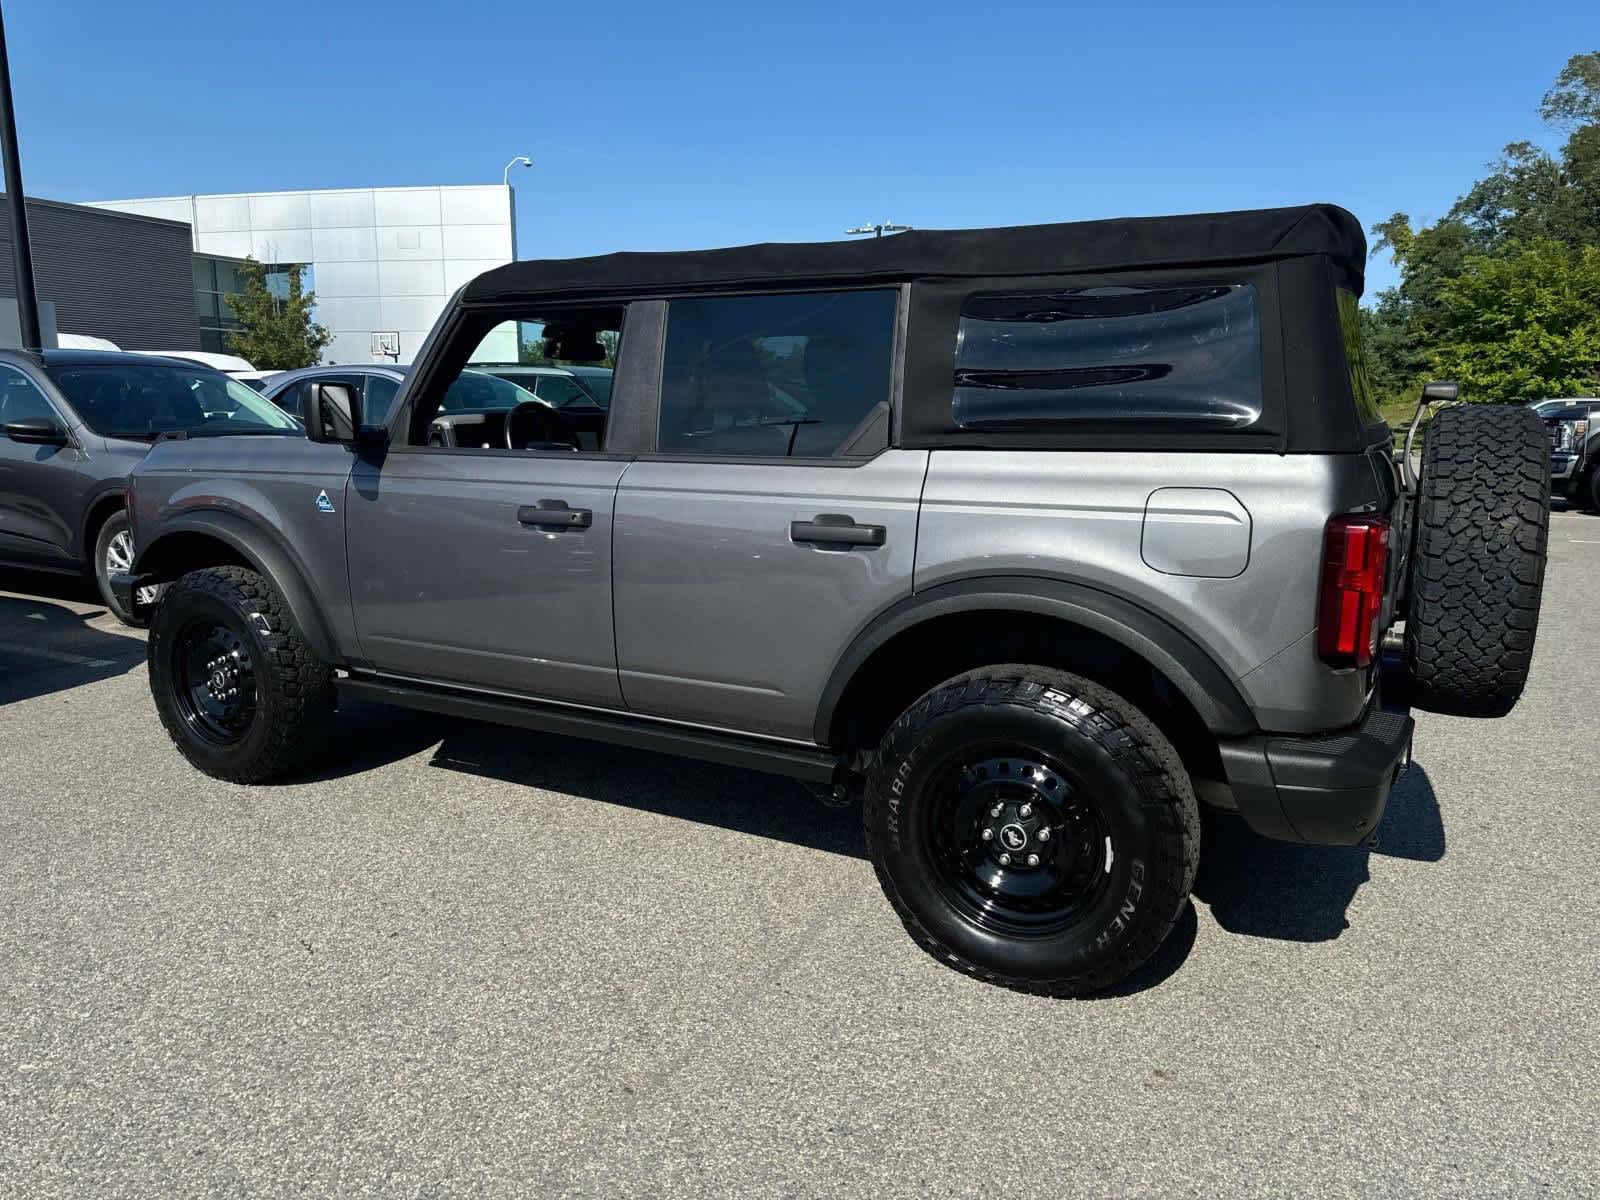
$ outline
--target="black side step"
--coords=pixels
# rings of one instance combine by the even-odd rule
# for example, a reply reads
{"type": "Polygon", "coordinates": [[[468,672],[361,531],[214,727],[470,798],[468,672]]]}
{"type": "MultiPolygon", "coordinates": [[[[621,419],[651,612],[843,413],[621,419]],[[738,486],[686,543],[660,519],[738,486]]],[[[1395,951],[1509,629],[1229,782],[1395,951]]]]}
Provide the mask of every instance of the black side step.
{"type": "Polygon", "coordinates": [[[831,783],[842,770],[841,758],[825,750],[768,742],[717,732],[662,724],[622,714],[592,711],[466,692],[447,688],[353,675],[336,681],[340,694],[408,708],[677,755],[819,783],[831,783]]]}

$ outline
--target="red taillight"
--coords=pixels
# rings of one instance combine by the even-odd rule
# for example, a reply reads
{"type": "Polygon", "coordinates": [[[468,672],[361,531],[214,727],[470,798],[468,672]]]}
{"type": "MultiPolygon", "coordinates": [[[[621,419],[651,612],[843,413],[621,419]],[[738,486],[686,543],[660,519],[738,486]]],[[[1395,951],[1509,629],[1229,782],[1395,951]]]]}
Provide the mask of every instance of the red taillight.
{"type": "Polygon", "coordinates": [[[1383,598],[1390,527],[1386,518],[1357,514],[1334,516],[1326,525],[1318,621],[1318,655],[1324,662],[1335,667],[1368,667],[1375,659],[1380,632],[1377,621],[1383,598]]]}

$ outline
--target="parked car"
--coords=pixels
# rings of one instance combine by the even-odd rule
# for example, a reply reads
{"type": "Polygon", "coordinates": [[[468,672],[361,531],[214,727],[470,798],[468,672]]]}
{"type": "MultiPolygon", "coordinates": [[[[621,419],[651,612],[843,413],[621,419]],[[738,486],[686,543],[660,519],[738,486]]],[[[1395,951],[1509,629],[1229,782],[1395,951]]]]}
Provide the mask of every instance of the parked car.
{"type": "Polygon", "coordinates": [[[216,777],[250,784],[304,763],[341,694],[700,757],[800,778],[844,796],[864,788],[865,843],[884,891],[911,935],[942,963],[1017,989],[1071,996],[1115,985],[1156,951],[1184,908],[1200,852],[1198,800],[1237,812],[1258,833],[1303,842],[1352,845],[1371,838],[1413,739],[1408,704],[1474,717],[1505,714],[1521,695],[1535,636],[1548,522],[1548,440],[1525,408],[1448,407],[1430,425],[1418,483],[1405,488],[1366,378],[1357,319],[1366,248],[1359,223],[1341,208],[1312,208],[902,235],[891,239],[510,264],[482,275],[457,294],[378,422],[354,385],[322,380],[309,388],[307,439],[266,441],[247,457],[198,441],[156,446],[130,488],[138,561],[117,588],[168,584],[151,626],[150,687],[165,727],[189,762],[216,777]],[[479,345],[505,322],[541,323],[553,359],[595,363],[620,330],[615,382],[598,446],[576,450],[510,409],[482,410],[443,440],[435,430],[479,345]],[[1405,621],[1398,652],[1384,657],[1385,634],[1405,621]]]}
{"type": "Polygon", "coordinates": [[[1542,417],[1550,439],[1550,470],[1553,493],[1567,499],[1574,507],[1600,512],[1600,421],[1596,421],[1596,413],[1600,408],[1600,398],[1564,398],[1544,401],[1531,407],[1542,417]]]}
{"type": "MultiPolygon", "coordinates": [[[[463,370],[449,388],[427,433],[430,445],[457,445],[470,438],[474,445],[490,445],[486,438],[504,439],[508,430],[523,428],[536,413],[550,429],[559,430],[564,448],[596,448],[599,433],[592,434],[585,446],[583,430],[592,427],[581,416],[557,415],[550,411],[554,406],[514,383],[478,369],[463,370]],[[521,409],[513,423],[507,415],[521,409]]],[[[409,367],[384,364],[309,367],[282,374],[265,393],[274,403],[301,418],[308,410],[315,383],[334,383],[349,388],[360,404],[364,420],[377,425],[385,420],[409,367]]]]}
{"type": "Polygon", "coordinates": [[[138,622],[133,603],[120,600],[108,585],[109,574],[132,566],[133,548],[123,502],[128,474],[154,442],[164,439],[239,434],[300,433],[299,425],[248,389],[207,366],[117,352],[48,350],[40,354],[0,350],[0,563],[39,570],[93,574],[108,606],[122,621],[138,622]]]}
{"type": "Polygon", "coordinates": [[[212,352],[184,350],[175,351],[157,350],[137,350],[130,353],[190,361],[212,367],[258,391],[264,390],[265,383],[280,372],[257,370],[250,361],[239,356],[212,352]]]}
{"type": "Polygon", "coordinates": [[[574,407],[591,407],[603,410],[609,407],[613,369],[606,367],[571,365],[475,362],[472,367],[515,383],[559,408],[574,407]]]}

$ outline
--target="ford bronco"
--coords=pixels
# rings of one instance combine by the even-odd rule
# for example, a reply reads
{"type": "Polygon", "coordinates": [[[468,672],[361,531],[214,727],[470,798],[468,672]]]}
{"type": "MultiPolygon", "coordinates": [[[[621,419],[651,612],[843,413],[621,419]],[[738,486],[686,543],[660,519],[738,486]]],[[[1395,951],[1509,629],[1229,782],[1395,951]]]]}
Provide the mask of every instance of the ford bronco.
{"type": "Polygon", "coordinates": [[[202,772],[244,784],[292,772],[326,738],[342,695],[749,766],[863,798],[866,845],[888,899],[912,936],[941,962],[995,983],[1051,995],[1084,994],[1119,983],[1159,948],[1185,905],[1200,853],[1199,802],[1233,810],[1262,835],[1352,845],[1371,839],[1413,737],[1409,706],[1485,718],[1507,713],[1522,691],[1534,643],[1549,518],[1549,440],[1529,409],[1446,406],[1428,429],[1419,475],[1397,460],[1367,384],[1356,317],[1366,252],[1359,224],[1341,208],[1304,208],[903,235],[870,241],[516,262],[481,275],[453,297],[381,423],[363,421],[359,393],[333,382],[315,385],[304,438],[161,442],[134,472],[129,501],[137,556],[119,589],[162,586],[148,641],[149,684],[170,737],[202,772]],[[544,361],[614,368],[609,403],[575,418],[546,403],[440,412],[451,383],[510,329],[544,361]]]}

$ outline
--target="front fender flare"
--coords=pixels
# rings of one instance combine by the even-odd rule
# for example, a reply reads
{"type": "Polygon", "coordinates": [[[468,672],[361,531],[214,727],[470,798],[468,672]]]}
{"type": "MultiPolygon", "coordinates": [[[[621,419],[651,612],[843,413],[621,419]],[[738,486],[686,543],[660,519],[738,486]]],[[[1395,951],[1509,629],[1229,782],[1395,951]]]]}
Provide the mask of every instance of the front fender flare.
{"type": "Polygon", "coordinates": [[[1003,611],[1049,616],[1087,628],[1117,642],[1161,672],[1194,708],[1209,731],[1219,736],[1237,736],[1254,732],[1258,722],[1233,680],[1202,647],[1161,617],[1117,595],[1070,581],[1030,576],[986,576],[949,582],[911,595],[881,613],[855,637],[834,668],[820,700],[812,736],[819,744],[828,745],[835,713],[852,679],[873,654],[897,635],[931,619],[964,612],[1003,611]]]}
{"type": "Polygon", "coordinates": [[[158,580],[175,576],[163,573],[162,546],[170,546],[179,534],[201,534],[226,544],[277,587],[285,600],[308,645],[322,662],[335,663],[341,660],[331,630],[300,568],[275,536],[247,518],[222,510],[193,510],[161,523],[156,537],[139,552],[133,569],[136,575],[152,575],[158,580]]]}

